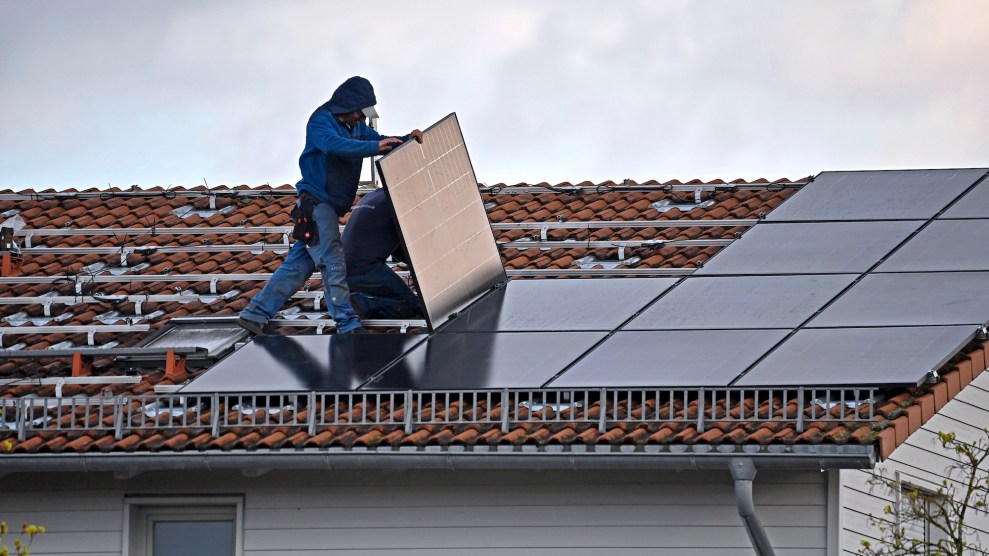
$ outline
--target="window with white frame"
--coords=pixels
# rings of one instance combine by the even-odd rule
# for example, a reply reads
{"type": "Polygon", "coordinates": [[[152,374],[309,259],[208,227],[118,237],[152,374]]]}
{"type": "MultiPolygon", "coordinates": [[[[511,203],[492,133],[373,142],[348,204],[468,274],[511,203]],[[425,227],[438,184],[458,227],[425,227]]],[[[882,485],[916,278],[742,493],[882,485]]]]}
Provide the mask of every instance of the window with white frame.
{"type": "Polygon", "coordinates": [[[904,530],[906,538],[921,541],[924,545],[931,546],[946,538],[946,533],[935,524],[944,523],[947,517],[942,510],[942,495],[934,491],[904,480],[897,471],[897,498],[895,506],[896,526],[904,530]]]}
{"type": "Polygon", "coordinates": [[[242,552],[242,528],[243,498],[238,496],[208,497],[125,497],[125,547],[124,556],[240,556],[242,552]]]}

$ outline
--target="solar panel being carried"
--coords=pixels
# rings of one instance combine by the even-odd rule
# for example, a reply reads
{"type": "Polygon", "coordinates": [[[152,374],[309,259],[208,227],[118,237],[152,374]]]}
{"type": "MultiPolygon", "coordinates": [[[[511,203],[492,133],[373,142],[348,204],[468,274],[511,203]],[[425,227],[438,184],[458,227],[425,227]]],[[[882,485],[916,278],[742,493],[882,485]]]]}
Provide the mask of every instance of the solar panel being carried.
{"type": "Polygon", "coordinates": [[[435,329],[492,287],[506,281],[507,277],[480,195],[476,179],[456,115],[451,114],[424,131],[423,143],[407,142],[377,161],[378,169],[393,205],[401,235],[408,254],[413,277],[425,309],[430,327],[435,329]]]}
{"type": "Polygon", "coordinates": [[[810,186],[805,187],[767,216],[766,220],[771,222],[794,221],[827,221],[929,219],[942,210],[985,174],[986,169],[947,169],[940,170],[854,171],[825,172],[817,176],[810,186]]]}

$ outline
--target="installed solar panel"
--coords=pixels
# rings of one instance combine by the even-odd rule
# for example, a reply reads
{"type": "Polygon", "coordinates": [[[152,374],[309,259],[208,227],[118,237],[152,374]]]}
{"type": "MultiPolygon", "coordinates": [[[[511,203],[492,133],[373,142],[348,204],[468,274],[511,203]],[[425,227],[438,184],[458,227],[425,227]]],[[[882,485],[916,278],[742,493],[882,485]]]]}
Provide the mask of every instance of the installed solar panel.
{"type": "Polygon", "coordinates": [[[975,336],[977,326],[944,326],[933,327],[802,329],[732,385],[745,387],[768,386],[854,386],[904,384],[916,385],[923,381],[929,371],[937,370],[975,336]]]}
{"type": "Polygon", "coordinates": [[[717,254],[693,275],[785,274],[861,273],[867,270],[924,223],[920,221],[881,221],[875,222],[795,223],[757,224],[739,239],[717,254]]]}
{"type": "Polygon", "coordinates": [[[789,330],[690,330],[686,331],[625,331],[617,332],[584,358],[547,386],[551,387],[677,387],[700,386],[724,387],[784,337],[789,330]]]}
{"type": "Polygon", "coordinates": [[[985,169],[953,169],[949,170],[864,171],[856,172],[825,172],[768,215],[766,221],[829,221],[907,219],[928,219],[947,206],[985,173],[985,169]]]}
{"type": "Polygon", "coordinates": [[[858,275],[836,275],[697,277],[689,277],[624,327],[623,330],[724,329],[779,328],[795,328],[805,321],[852,282],[858,275]]]}
{"type": "Polygon", "coordinates": [[[570,364],[605,336],[605,332],[509,332],[499,333],[477,332],[473,333],[445,333],[432,335],[427,341],[361,389],[365,390],[530,388],[537,388],[570,364]]]}
{"type": "Polygon", "coordinates": [[[989,220],[935,220],[899,249],[877,268],[875,272],[950,271],[989,270],[989,243],[986,239],[989,235],[989,220]]]}
{"type": "Polygon", "coordinates": [[[423,334],[366,334],[356,335],[259,336],[182,389],[183,393],[240,392],[290,392],[320,390],[342,391],[356,388],[426,338],[423,334]]]}
{"type": "Polygon", "coordinates": [[[984,180],[964,196],[942,215],[938,218],[989,218],[989,180],[984,180]]]}
{"type": "Polygon", "coordinates": [[[477,301],[440,331],[445,332],[511,331],[614,330],[679,280],[675,278],[616,278],[612,279],[577,279],[513,280],[477,301]]]}
{"type": "Polygon", "coordinates": [[[989,272],[951,272],[935,273],[869,274],[809,323],[808,327],[851,327],[874,326],[941,325],[983,325],[989,321],[989,272]]]}
{"type": "Polygon", "coordinates": [[[402,238],[410,260],[413,276],[425,307],[430,325],[434,329],[494,285],[504,282],[507,278],[490,226],[456,115],[451,114],[425,131],[422,145],[411,140],[380,159],[377,164],[395,210],[402,238]]]}

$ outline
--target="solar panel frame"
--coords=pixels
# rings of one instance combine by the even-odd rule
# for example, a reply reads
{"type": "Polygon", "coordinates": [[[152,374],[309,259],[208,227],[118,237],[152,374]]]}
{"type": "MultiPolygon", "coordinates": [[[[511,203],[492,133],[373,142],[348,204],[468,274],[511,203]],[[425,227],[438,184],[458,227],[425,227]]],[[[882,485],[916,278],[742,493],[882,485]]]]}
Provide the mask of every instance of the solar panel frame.
{"type": "Polygon", "coordinates": [[[989,242],[985,238],[989,237],[989,219],[971,219],[967,220],[934,220],[884,261],[874,272],[882,273],[891,272],[981,271],[989,271],[989,242]]]}
{"type": "Polygon", "coordinates": [[[260,335],[209,369],[205,373],[182,388],[179,392],[191,394],[221,392],[270,392],[335,391],[354,390],[427,339],[425,334],[380,334],[344,335],[260,335]]]}
{"type": "Polygon", "coordinates": [[[838,222],[760,223],[744,233],[742,237],[718,253],[692,276],[797,274],[835,274],[862,273],[868,270],[923,225],[925,221],[907,220],[862,222],[856,221],[838,222]]]}
{"type": "Polygon", "coordinates": [[[465,332],[432,334],[427,340],[364,384],[359,390],[449,390],[468,389],[475,390],[513,388],[537,388],[564,369],[602,340],[608,333],[601,331],[577,331],[573,332],[465,332]]]}
{"type": "Polygon", "coordinates": [[[848,221],[857,220],[926,220],[933,217],[985,175],[986,169],[939,169],[927,170],[838,171],[822,173],[765,217],[767,222],[848,221]]]}
{"type": "Polygon", "coordinates": [[[834,274],[830,275],[785,275],[688,277],[660,299],[624,326],[622,330],[654,330],[795,328],[811,317],[857,278],[858,274],[834,274]]]}
{"type": "Polygon", "coordinates": [[[729,383],[767,352],[791,331],[783,329],[742,330],[618,331],[546,386],[553,388],[638,387],[727,387],[729,383]]]}
{"type": "Polygon", "coordinates": [[[422,144],[409,141],[379,159],[376,164],[384,186],[391,200],[401,239],[408,255],[411,274],[424,306],[429,327],[434,330],[491,288],[506,281],[507,277],[481,197],[472,165],[456,114],[452,113],[425,130],[422,144]]]}
{"type": "Polygon", "coordinates": [[[980,182],[976,186],[957,201],[946,211],[937,218],[941,219],[961,219],[972,218],[985,219],[989,218],[989,180],[984,175],[980,182]]]}
{"type": "Polygon", "coordinates": [[[551,331],[614,330],[678,282],[681,278],[639,278],[585,279],[511,280],[478,300],[441,328],[437,333],[460,332],[525,331],[551,331]]]}
{"type": "Polygon", "coordinates": [[[989,272],[940,272],[936,273],[873,273],[864,277],[805,326],[811,328],[886,326],[984,325],[989,321],[989,291],[984,286],[989,283],[989,272]]]}
{"type": "Polygon", "coordinates": [[[878,385],[918,385],[925,380],[929,372],[938,370],[975,337],[978,326],[940,326],[801,329],[731,385],[741,387],[791,387],[807,386],[852,387],[878,385]]]}

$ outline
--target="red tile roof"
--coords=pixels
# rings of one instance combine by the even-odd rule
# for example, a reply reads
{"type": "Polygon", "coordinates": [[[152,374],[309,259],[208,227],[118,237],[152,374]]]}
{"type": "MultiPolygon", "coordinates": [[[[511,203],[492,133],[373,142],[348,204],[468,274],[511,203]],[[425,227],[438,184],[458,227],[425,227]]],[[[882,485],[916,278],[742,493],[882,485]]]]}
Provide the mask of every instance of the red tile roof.
{"type": "MultiPolygon", "coordinates": [[[[977,341],[955,356],[943,370],[945,380],[929,388],[886,389],[872,406],[873,420],[851,421],[821,418],[821,409],[808,400],[788,408],[787,416],[803,415],[802,431],[791,417],[779,420],[783,399],[718,401],[698,414],[697,403],[672,409],[679,419],[669,422],[621,421],[618,411],[637,416],[661,401],[630,398],[610,409],[604,430],[600,428],[600,400],[589,400],[584,420],[539,411],[505,429],[501,412],[514,409],[496,401],[464,406],[434,402],[414,404],[420,418],[411,429],[404,421],[404,405],[300,404],[279,414],[286,426],[259,426],[231,407],[203,407],[192,422],[168,414],[170,428],[134,428],[116,438],[113,422],[98,431],[99,413],[54,408],[44,411],[51,419],[19,441],[15,431],[0,432],[0,439],[12,440],[14,453],[195,452],[206,450],[296,450],[333,448],[527,446],[540,447],[608,446],[641,449],[646,446],[705,445],[720,446],[875,445],[883,458],[986,367],[986,342],[977,341]],[[765,422],[718,421],[718,407],[746,408],[778,420],[765,422]],[[385,422],[364,424],[340,419],[342,412],[380,415],[385,422]],[[229,424],[213,436],[214,411],[222,411],[229,424]],[[453,422],[452,413],[473,415],[474,422],[453,422]],[[440,417],[439,425],[420,420],[423,414],[440,417]],[[314,431],[309,424],[309,411],[319,412],[314,431]]],[[[236,315],[264,284],[263,279],[224,278],[215,284],[216,293],[237,292],[227,297],[211,295],[209,275],[272,273],[279,266],[281,253],[271,248],[284,242],[283,230],[272,229],[241,233],[176,233],[175,228],[288,227],[294,189],[287,185],[276,188],[203,188],[162,190],[0,191],[0,195],[31,197],[0,201],[0,214],[21,216],[35,233],[20,262],[20,279],[0,279],[2,298],[95,295],[98,301],[70,304],[0,304],[2,346],[38,350],[70,341],[73,348],[88,345],[86,332],[60,332],[14,335],[12,326],[65,326],[101,324],[99,317],[113,311],[151,327],[148,332],[98,332],[91,338],[95,345],[135,346],[176,317],[236,315]],[[188,301],[143,302],[138,316],[136,302],[107,300],[107,296],[177,294],[193,294],[188,301]],[[98,235],[44,235],[45,230],[101,230],[98,235]],[[183,252],[164,248],[213,245],[216,251],[183,252]],[[121,273],[118,281],[95,281],[112,268],[121,273]],[[174,280],[140,280],[149,275],[176,275],[174,280]],[[43,251],[68,247],[78,251],[58,254],[43,251]],[[84,248],[112,248],[100,253],[79,253],[84,248]],[[233,249],[260,243],[254,252],[233,249]],[[155,193],[149,197],[127,197],[134,193],[155,193]],[[200,275],[198,282],[179,275],[200,275]]],[[[608,221],[655,221],[657,226],[547,229],[549,240],[693,240],[733,238],[750,224],[664,227],[660,224],[685,220],[743,220],[760,218],[786,200],[802,182],[768,181],[698,182],[539,184],[543,191],[499,184],[481,190],[498,243],[541,239],[541,223],[608,221]],[[686,211],[674,208],[661,213],[654,203],[696,205],[696,194],[713,203],[686,211]],[[506,228],[507,223],[534,223],[531,228],[506,228]],[[680,185],[705,186],[698,194],[680,185]]],[[[578,270],[585,257],[617,264],[617,268],[677,270],[695,268],[720,250],[719,246],[664,246],[629,247],[620,263],[615,248],[501,249],[508,270],[578,270]]],[[[169,376],[163,367],[140,375],[136,384],[66,384],[60,387],[63,398],[78,396],[94,399],[153,394],[155,387],[180,384],[200,374],[202,369],[173,369],[169,376]]],[[[68,377],[72,371],[71,356],[48,359],[0,359],[0,379],[68,377]]],[[[55,396],[57,385],[26,382],[2,387],[3,401],[55,396]]],[[[92,361],[93,376],[119,376],[109,357],[92,361]]],[[[295,299],[288,306],[311,311],[311,300],[295,299]]],[[[137,416],[147,400],[128,400],[137,416]]],[[[320,283],[312,279],[306,286],[318,292],[320,283]]]]}

